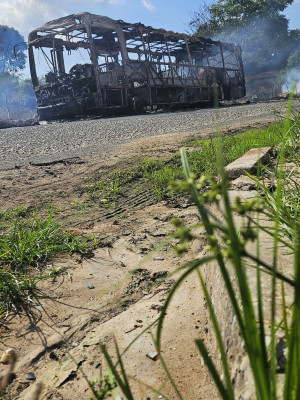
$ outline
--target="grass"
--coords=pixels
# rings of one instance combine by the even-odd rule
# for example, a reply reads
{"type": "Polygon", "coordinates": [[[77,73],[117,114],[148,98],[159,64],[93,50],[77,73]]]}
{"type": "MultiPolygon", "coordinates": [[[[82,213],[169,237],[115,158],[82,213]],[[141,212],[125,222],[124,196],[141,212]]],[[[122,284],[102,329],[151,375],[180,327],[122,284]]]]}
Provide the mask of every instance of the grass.
{"type": "MultiPolygon", "coordinates": [[[[176,393],[177,398],[183,398],[161,354],[161,337],[168,308],[182,282],[191,274],[195,273],[202,289],[210,315],[222,364],[222,372],[218,369],[201,337],[195,342],[222,399],[235,399],[235,393],[217,314],[202,274],[201,266],[213,262],[218,264],[234,312],[253,375],[257,399],[275,400],[279,395],[276,370],[276,334],[279,328],[283,329],[288,350],[283,391],[283,400],[300,399],[300,315],[300,266],[299,183],[290,172],[285,172],[283,166],[285,156],[289,152],[295,161],[299,162],[299,153],[293,151],[294,147],[289,146],[288,141],[296,142],[299,137],[300,123],[298,117],[292,124],[290,120],[261,130],[253,130],[230,137],[203,139],[188,143],[188,147],[195,147],[195,151],[182,151],[167,160],[145,159],[134,160],[132,166],[121,170],[115,170],[103,176],[97,176],[85,183],[84,190],[91,200],[103,207],[115,207],[132,191],[147,187],[159,199],[170,199],[191,196],[197,208],[206,232],[208,256],[197,259],[191,253],[191,260],[176,271],[179,275],[167,297],[157,322],[157,333],[153,338],[160,360],[168,378],[176,393]],[[273,193],[257,181],[264,194],[264,199],[259,198],[243,203],[237,199],[234,203],[230,203],[228,193],[228,181],[222,166],[232,161],[253,147],[276,146],[280,143],[278,163],[269,173],[277,184],[277,188],[273,193]],[[246,243],[256,239],[259,230],[270,232],[274,239],[273,263],[267,264],[260,259],[259,251],[254,255],[248,253],[246,243]],[[294,254],[294,274],[291,278],[278,269],[276,262],[280,245],[287,245],[294,254]],[[266,332],[264,302],[262,295],[261,283],[265,272],[272,277],[271,297],[272,309],[269,332],[266,332]],[[257,269],[257,302],[248,281],[247,269],[250,261],[257,269]],[[220,222],[211,213],[207,204],[224,204],[224,222],[220,222]],[[294,294],[294,303],[289,307],[290,317],[285,305],[284,290],[287,285],[294,294]],[[274,228],[262,226],[256,215],[262,215],[274,221],[274,228]],[[236,226],[234,217],[237,213],[247,222],[242,226],[236,226]],[[277,282],[282,283],[282,304],[278,304],[277,282]],[[276,321],[275,310],[282,305],[282,321],[276,321]],[[265,334],[271,335],[271,345],[267,346],[265,334]],[[205,186],[207,190],[202,194],[198,191],[205,186]],[[234,275],[228,272],[230,264],[234,275]],[[218,174],[221,180],[211,177],[218,174]]],[[[38,296],[37,284],[43,277],[40,273],[46,263],[51,262],[56,255],[75,252],[84,254],[90,246],[86,239],[74,235],[54,219],[51,210],[45,218],[39,218],[30,208],[20,207],[13,210],[0,211],[0,226],[2,230],[0,237],[0,316],[7,314],[10,310],[21,311],[38,296]]],[[[116,383],[127,399],[134,399],[122,357],[131,345],[122,354],[116,343],[117,362],[113,362],[105,347],[101,347],[108,366],[109,375],[88,383],[95,399],[105,399],[112,391],[114,396],[116,383]]],[[[185,226],[177,218],[172,221],[176,229],[173,237],[177,239],[176,251],[178,255],[189,251],[189,243],[196,239],[192,233],[192,227],[185,226]]],[[[73,208],[78,210],[79,205],[75,201],[73,208]]],[[[154,388],[156,395],[164,394],[154,388]]]]}
{"type": "MultiPolygon", "coordinates": [[[[179,154],[175,155],[164,160],[156,159],[142,159],[132,160],[132,166],[119,170],[114,170],[110,173],[101,176],[97,175],[86,183],[83,189],[90,199],[95,202],[102,208],[116,207],[122,203],[124,199],[134,191],[137,193],[146,188],[151,192],[157,200],[171,200],[179,196],[177,193],[169,187],[168,183],[173,180],[185,178],[179,154]]],[[[228,137],[222,137],[222,153],[224,162],[227,164],[235,160],[253,147],[276,146],[281,142],[283,135],[283,124],[281,123],[262,129],[252,129],[243,133],[228,137]]],[[[201,139],[187,143],[191,150],[188,154],[188,158],[191,171],[195,173],[198,177],[203,174],[217,174],[217,147],[218,139],[214,137],[207,139],[201,139]]]]}
{"type": "Polygon", "coordinates": [[[45,218],[39,218],[32,210],[23,208],[18,208],[13,210],[1,211],[1,216],[0,223],[2,231],[0,235],[0,314],[7,313],[11,310],[19,311],[28,306],[38,294],[37,285],[40,280],[46,278],[43,274],[43,267],[48,263],[53,261],[54,257],[60,254],[72,253],[87,254],[92,246],[91,241],[87,238],[75,235],[69,230],[65,230],[61,224],[56,221],[53,217],[52,210],[45,218]]]}
{"type": "MultiPolygon", "coordinates": [[[[242,202],[238,198],[231,203],[228,191],[229,183],[223,165],[228,162],[223,139],[216,139],[215,156],[219,179],[213,178],[211,174],[199,178],[193,173],[191,157],[182,148],[181,157],[185,178],[171,184],[172,188],[189,194],[196,206],[204,228],[207,245],[207,256],[196,259],[191,251],[191,260],[175,271],[180,274],[167,296],[158,320],[156,334],[153,341],[160,356],[163,350],[161,340],[165,317],[169,310],[169,306],[176,295],[180,286],[191,274],[195,274],[200,283],[210,316],[221,362],[220,370],[206,347],[205,339],[201,336],[196,341],[196,345],[203,360],[222,399],[231,400],[238,398],[231,375],[231,366],[222,337],[220,324],[209,290],[206,286],[201,266],[213,263],[219,268],[243,343],[254,382],[253,391],[255,398],[262,400],[275,400],[281,398],[285,400],[300,399],[300,221],[297,217],[299,212],[299,185],[295,188],[290,174],[285,172],[284,166],[286,155],[292,152],[288,141],[297,142],[300,132],[300,121],[290,121],[289,114],[281,129],[282,135],[278,153],[278,162],[272,172],[276,181],[276,190],[270,191],[254,177],[264,195],[242,202]],[[293,275],[289,277],[286,270],[280,270],[278,264],[279,248],[286,245],[294,255],[293,275]],[[278,374],[276,347],[279,339],[277,335],[280,329],[283,334],[283,339],[287,347],[286,364],[281,372],[282,380],[278,374]],[[266,230],[271,236],[269,245],[273,250],[273,256],[266,263],[260,255],[259,233],[266,230]],[[212,213],[208,203],[218,207],[222,204],[224,219],[220,220],[212,213]],[[267,299],[263,296],[262,284],[269,275],[270,286],[267,299]],[[248,270],[250,265],[256,269],[256,284],[250,283],[248,270]],[[257,240],[256,254],[248,251],[247,243],[257,240]],[[290,306],[285,303],[285,289],[294,295],[290,306]],[[263,225],[264,220],[273,221],[273,227],[263,225]],[[198,192],[204,185],[208,188],[205,193],[198,192]],[[244,223],[236,224],[238,214],[244,223]],[[271,337],[271,343],[267,344],[267,336],[271,337]],[[277,320],[278,312],[282,317],[281,321],[277,320]],[[268,311],[268,321],[264,320],[268,311]],[[281,294],[277,291],[281,285],[281,294]]],[[[117,360],[114,364],[105,347],[101,347],[108,366],[125,398],[133,399],[131,384],[126,372],[122,357],[138,337],[121,353],[116,345],[117,360]]],[[[192,227],[186,227],[176,218],[173,223],[177,229],[173,236],[179,240],[176,253],[189,252],[189,242],[198,239],[191,234],[192,227]]],[[[163,359],[159,358],[178,399],[184,398],[163,359]]],[[[233,152],[234,140],[230,139],[227,145],[233,152]]],[[[299,160],[299,150],[294,152],[295,158],[299,160]]],[[[159,391],[162,398],[168,398],[165,394],[159,391]]],[[[139,382],[149,389],[148,383],[139,382]]],[[[246,143],[243,152],[248,149],[246,143]]]]}
{"type": "Polygon", "coordinates": [[[75,252],[83,254],[87,248],[85,241],[78,236],[74,236],[70,231],[63,231],[61,225],[53,219],[51,212],[48,217],[44,219],[40,219],[35,216],[23,221],[15,220],[13,226],[7,232],[0,234],[0,266],[8,265],[12,268],[22,268],[28,266],[37,267],[50,260],[53,255],[64,253],[71,253],[75,252]]]}

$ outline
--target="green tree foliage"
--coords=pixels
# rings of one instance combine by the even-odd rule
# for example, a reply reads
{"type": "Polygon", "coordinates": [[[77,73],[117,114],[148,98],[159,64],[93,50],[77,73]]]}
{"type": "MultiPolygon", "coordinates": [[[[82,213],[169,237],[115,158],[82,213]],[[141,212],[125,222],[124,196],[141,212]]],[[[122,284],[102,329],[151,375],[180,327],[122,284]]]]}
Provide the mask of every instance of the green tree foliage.
{"type": "Polygon", "coordinates": [[[287,68],[289,69],[296,68],[300,69],[300,50],[297,50],[297,51],[290,55],[289,59],[288,57],[287,68]]]}
{"type": "Polygon", "coordinates": [[[18,31],[13,28],[4,25],[0,25],[0,75],[7,73],[13,74],[22,69],[24,69],[26,57],[25,53],[26,49],[26,45],[23,38],[18,31]]]}
{"type": "Polygon", "coordinates": [[[24,43],[24,39],[16,29],[4,25],[0,25],[0,119],[23,119],[32,117],[36,111],[36,102],[31,80],[29,79],[24,79],[17,75],[25,66],[27,45],[24,43]]]}
{"type": "Polygon", "coordinates": [[[23,119],[30,118],[34,116],[36,112],[36,101],[35,96],[32,85],[31,79],[23,79],[16,75],[12,75],[8,73],[0,75],[0,119],[23,119]]]}
{"type": "Polygon", "coordinates": [[[245,70],[246,74],[254,74],[266,70],[272,70],[281,69],[286,66],[286,61],[293,47],[300,44],[295,39],[299,35],[294,31],[289,31],[288,26],[288,21],[282,12],[294,0],[242,0],[238,2],[234,0],[219,0],[217,3],[210,5],[205,4],[200,7],[199,11],[195,12],[190,23],[196,35],[213,37],[221,40],[238,42],[242,46],[245,70]]]}

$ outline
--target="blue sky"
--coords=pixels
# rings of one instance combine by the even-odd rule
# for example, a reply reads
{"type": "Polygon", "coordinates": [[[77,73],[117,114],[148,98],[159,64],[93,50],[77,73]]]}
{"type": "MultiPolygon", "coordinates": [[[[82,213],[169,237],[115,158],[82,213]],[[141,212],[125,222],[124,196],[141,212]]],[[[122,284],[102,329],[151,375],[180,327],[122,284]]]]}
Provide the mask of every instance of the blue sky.
{"type": "MultiPolygon", "coordinates": [[[[146,25],[150,25],[156,28],[162,28],[179,32],[186,32],[188,29],[188,23],[191,18],[191,14],[198,9],[202,0],[0,0],[0,24],[4,24],[12,26],[20,32],[27,41],[29,31],[42,25],[46,22],[64,15],[85,11],[101,15],[105,15],[115,19],[122,19],[128,22],[141,22],[146,25]]],[[[286,9],[286,15],[290,20],[290,29],[300,28],[300,0],[295,0],[292,5],[286,9]]],[[[214,0],[207,0],[208,4],[214,0]]]]}
{"type": "MultiPolygon", "coordinates": [[[[6,24],[19,30],[26,40],[29,31],[44,24],[47,21],[66,15],[82,11],[88,11],[96,14],[105,15],[115,19],[122,19],[129,22],[141,22],[147,25],[152,25],[153,27],[169,29],[180,32],[184,32],[188,29],[188,24],[192,12],[198,9],[201,0],[62,0],[0,0],[0,24],[6,24]]],[[[300,0],[295,0],[293,4],[286,10],[286,14],[290,21],[290,28],[300,28],[300,0]]]]}

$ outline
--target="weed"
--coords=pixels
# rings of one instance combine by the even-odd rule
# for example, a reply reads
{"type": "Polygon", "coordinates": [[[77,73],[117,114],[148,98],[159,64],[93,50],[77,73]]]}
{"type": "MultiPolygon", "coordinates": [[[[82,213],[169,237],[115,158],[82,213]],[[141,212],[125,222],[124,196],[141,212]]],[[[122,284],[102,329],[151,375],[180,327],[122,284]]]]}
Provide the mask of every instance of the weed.
{"type": "Polygon", "coordinates": [[[85,202],[83,203],[79,203],[78,200],[74,200],[71,204],[72,209],[76,210],[80,212],[84,213],[88,210],[89,206],[89,204],[85,202]]]}
{"type": "Polygon", "coordinates": [[[90,387],[92,392],[93,392],[93,397],[90,397],[90,400],[103,400],[111,396],[113,390],[116,386],[115,382],[114,381],[111,376],[107,375],[99,376],[101,377],[97,380],[93,381],[88,381],[90,387]]]}
{"type": "Polygon", "coordinates": [[[29,219],[23,221],[19,220],[15,220],[12,228],[0,235],[0,265],[9,265],[14,268],[18,268],[26,266],[30,266],[35,267],[49,260],[53,255],[63,253],[70,253],[75,252],[84,253],[87,246],[86,240],[74,235],[69,231],[63,231],[61,225],[53,219],[51,212],[48,217],[44,219],[40,219],[35,216],[29,219]]]}
{"type": "MultiPolygon", "coordinates": [[[[36,215],[20,209],[18,210],[7,210],[4,215],[6,219],[13,217],[12,225],[7,225],[0,235],[0,314],[7,313],[11,310],[19,311],[27,307],[38,295],[37,285],[39,281],[46,278],[47,276],[41,275],[42,267],[57,254],[76,252],[82,254],[87,254],[94,245],[89,239],[74,235],[68,230],[64,230],[61,224],[54,220],[51,212],[45,219],[40,219],[36,215]]],[[[49,276],[53,278],[62,272],[53,267],[49,276]]]]}
{"type": "MultiPolygon", "coordinates": [[[[171,186],[174,190],[180,190],[191,195],[200,215],[206,238],[208,255],[202,258],[194,258],[179,269],[180,275],[167,296],[158,321],[156,335],[153,339],[155,347],[161,357],[161,339],[164,321],[171,302],[181,285],[192,273],[196,273],[202,289],[210,315],[222,365],[222,372],[218,370],[202,339],[195,340],[197,347],[209,371],[222,399],[230,400],[235,398],[235,393],[224,343],[211,296],[202,275],[202,266],[213,262],[218,265],[240,332],[253,376],[256,398],[263,400],[274,400],[281,397],[285,400],[299,399],[300,390],[300,224],[298,216],[299,208],[299,192],[287,195],[290,183],[284,172],[284,162],[291,133],[289,115],[282,129],[282,143],[279,149],[279,160],[274,172],[277,179],[277,189],[271,193],[263,184],[259,184],[266,197],[258,196],[245,202],[237,198],[234,203],[230,202],[228,190],[229,183],[225,171],[222,166],[226,156],[223,151],[223,142],[220,138],[214,142],[206,142],[207,148],[214,147],[219,179],[205,175],[199,179],[192,171],[193,160],[182,148],[181,156],[186,180],[175,181],[171,186]],[[280,326],[283,329],[287,346],[287,361],[283,372],[284,380],[282,391],[278,386],[276,345],[276,334],[280,326]],[[289,246],[294,255],[294,272],[292,278],[285,275],[286,271],[278,269],[278,252],[281,245],[289,246]],[[273,258],[267,263],[260,258],[258,237],[260,231],[267,231],[273,237],[273,258]],[[268,304],[262,294],[262,273],[271,275],[270,299],[271,303],[270,321],[266,324],[264,317],[268,304]],[[283,282],[287,284],[294,296],[290,309],[291,317],[287,315],[283,282]],[[253,265],[254,261],[256,270],[256,287],[251,286],[248,277],[249,262],[253,265]],[[220,221],[211,211],[209,204],[222,205],[224,220],[220,221]],[[247,242],[257,240],[257,255],[248,252],[247,242]],[[266,218],[274,222],[274,228],[269,228],[261,224],[266,218]],[[234,215],[238,214],[244,221],[241,227],[236,226],[234,215]],[[277,283],[281,283],[282,303],[278,304],[277,283]],[[282,311],[282,321],[276,321],[276,310],[279,306],[282,311]],[[290,240],[281,234],[281,229],[286,226],[290,240]],[[198,191],[208,184],[207,189],[202,195],[198,191]],[[270,335],[271,343],[267,347],[266,334],[270,335]]],[[[119,388],[127,399],[133,399],[131,388],[123,363],[122,357],[131,345],[131,343],[121,355],[116,345],[117,361],[114,365],[105,347],[101,347],[108,366],[119,384],[119,388]]],[[[173,219],[173,223],[177,230],[173,235],[179,242],[176,249],[178,253],[187,252],[189,242],[195,239],[191,233],[190,227],[185,227],[180,219],[173,219]]],[[[164,360],[160,358],[163,368],[179,399],[183,398],[165,364],[164,360]]],[[[297,126],[293,125],[295,131],[300,134],[300,123],[298,118],[297,126]]]]}
{"type": "MultiPolygon", "coordinates": [[[[133,167],[127,167],[121,170],[114,170],[105,176],[97,177],[92,181],[85,184],[84,190],[92,200],[97,202],[103,208],[116,207],[121,204],[125,197],[132,194],[138,185],[137,191],[141,191],[146,188],[152,192],[156,199],[160,200],[164,199],[169,200],[176,198],[180,198],[178,194],[167,185],[170,181],[184,178],[183,168],[182,168],[179,154],[175,154],[174,156],[166,160],[150,159],[138,159],[132,160],[133,167]]],[[[239,157],[253,147],[274,146],[278,145],[282,139],[283,135],[283,125],[279,124],[262,129],[253,129],[244,133],[222,138],[222,154],[224,163],[229,163],[239,157]]],[[[201,139],[186,144],[191,147],[195,147],[195,151],[189,151],[188,156],[191,171],[195,173],[198,177],[202,174],[216,174],[218,169],[217,164],[217,145],[219,139],[215,138],[201,139]]]]}

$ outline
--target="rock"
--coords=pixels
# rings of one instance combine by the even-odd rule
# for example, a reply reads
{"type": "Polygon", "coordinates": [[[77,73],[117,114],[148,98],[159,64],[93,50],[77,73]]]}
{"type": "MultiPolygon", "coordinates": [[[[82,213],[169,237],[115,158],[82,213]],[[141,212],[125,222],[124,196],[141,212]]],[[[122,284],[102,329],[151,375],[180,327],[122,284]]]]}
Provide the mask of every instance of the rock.
{"type": "Polygon", "coordinates": [[[247,191],[251,190],[255,190],[257,187],[256,183],[249,177],[247,176],[240,176],[233,181],[232,181],[231,185],[231,189],[236,190],[243,190],[247,191]]]}
{"type": "Polygon", "coordinates": [[[241,157],[226,166],[225,169],[227,171],[229,178],[233,179],[238,177],[244,174],[244,170],[251,174],[255,174],[259,164],[263,165],[263,164],[267,163],[270,158],[271,147],[264,147],[262,148],[254,148],[250,150],[241,157]]]}
{"type": "Polygon", "coordinates": [[[36,380],[36,376],[33,374],[35,373],[29,372],[26,374],[26,380],[34,381],[36,380]]]}
{"type": "Polygon", "coordinates": [[[159,272],[154,272],[152,275],[151,279],[154,281],[156,281],[161,280],[167,276],[168,272],[166,271],[157,271],[159,272]]]}
{"type": "Polygon", "coordinates": [[[91,285],[86,286],[90,289],[93,289],[96,288],[92,285],[91,285]]]}
{"type": "Polygon", "coordinates": [[[162,261],[165,259],[162,257],[153,257],[153,260],[156,261],[162,261]]]}
{"type": "Polygon", "coordinates": [[[158,356],[158,352],[149,352],[151,353],[147,353],[146,356],[151,359],[151,360],[156,361],[158,356]]]}
{"type": "Polygon", "coordinates": [[[122,262],[120,262],[121,267],[126,267],[126,265],[122,262]]]}
{"type": "Polygon", "coordinates": [[[14,350],[10,348],[8,348],[2,355],[1,359],[0,360],[1,363],[4,364],[8,363],[8,362],[16,359],[16,354],[14,350]]]}
{"type": "Polygon", "coordinates": [[[49,358],[56,361],[59,361],[59,358],[56,352],[55,351],[51,351],[49,354],[49,358]]]}

